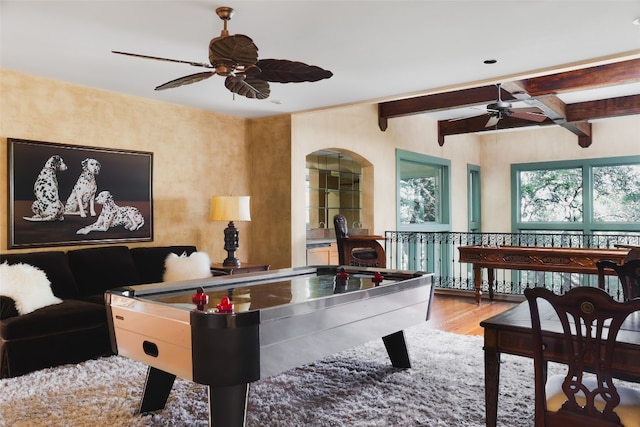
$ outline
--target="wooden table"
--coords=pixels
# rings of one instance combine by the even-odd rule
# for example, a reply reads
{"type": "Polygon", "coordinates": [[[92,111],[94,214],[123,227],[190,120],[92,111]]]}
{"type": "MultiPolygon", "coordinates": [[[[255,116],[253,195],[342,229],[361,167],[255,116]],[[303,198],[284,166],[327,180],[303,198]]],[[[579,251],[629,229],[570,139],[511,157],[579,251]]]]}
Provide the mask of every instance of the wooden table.
{"type": "MultiPolygon", "coordinates": [[[[505,312],[483,321],[479,324],[484,328],[485,395],[486,421],[486,427],[495,427],[497,420],[497,412],[500,366],[500,354],[504,353],[533,358],[533,343],[530,312],[527,301],[505,312]]],[[[614,377],[629,381],[640,382],[640,316],[640,312],[636,312],[627,318],[618,335],[618,344],[613,364],[614,377]]],[[[540,303],[541,326],[543,330],[543,337],[550,360],[558,362],[566,362],[568,349],[566,348],[560,323],[551,306],[546,303],[547,307],[540,303]]],[[[534,384],[532,379],[531,385],[533,389],[534,384]]]]}
{"type": "Polygon", "coordinates": [[[259,265],[247,264],[243,263],[239,266],[225,266],[221,263],[211,264],[211,270],[221,272],[228,275],[249,273],[261,271],[266,271],[270,269],[270,265],[259,265]]]}
{"type": "MultiPolygon", "coordinates": [[[[473,263],[476,304],[480,303],[482,295],[482,268],[487,268],[489,297],[493,299],[494,294],[493,285],[495,274],[495,269],[526,270],[562,272],[588,274],[598,274],[596,262],[602,260],[611,260],[617,263],[622,263],[630,248],[611,249],[585,248],[539,247],[504,246],[459,246],[460,262],[473,263]]],[[[611,275],[614,272],[606,272],[611,275]]]]}

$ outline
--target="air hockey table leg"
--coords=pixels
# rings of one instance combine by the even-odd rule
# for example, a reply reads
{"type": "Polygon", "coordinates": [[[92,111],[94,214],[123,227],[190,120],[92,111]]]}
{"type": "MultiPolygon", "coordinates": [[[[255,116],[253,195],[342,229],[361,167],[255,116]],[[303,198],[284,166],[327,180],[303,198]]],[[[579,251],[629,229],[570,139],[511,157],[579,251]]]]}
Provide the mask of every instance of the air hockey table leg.
{"type": "Polygon", "coordinates": [[[143,394],[140,405],[139,413],[144,413],[159,410],[164,408],[176,377],[175,375],[166,372],[149,366],[147,373],[143,394]]]}
{"type": "Polygon", "coordinates": [[[411,365],[403,331],[402,330],[382,338],[384,344],[393,366],[397,368],[411,368],[411,365]]]}
{"type": "Polygon", "coordinates": [[[215,427],[221,426],[228,427],[242,427],[245,425],[249,384],[238,384],[240,385],[222,386],[208,386],[209,412],[209,427],[215,427]]]}

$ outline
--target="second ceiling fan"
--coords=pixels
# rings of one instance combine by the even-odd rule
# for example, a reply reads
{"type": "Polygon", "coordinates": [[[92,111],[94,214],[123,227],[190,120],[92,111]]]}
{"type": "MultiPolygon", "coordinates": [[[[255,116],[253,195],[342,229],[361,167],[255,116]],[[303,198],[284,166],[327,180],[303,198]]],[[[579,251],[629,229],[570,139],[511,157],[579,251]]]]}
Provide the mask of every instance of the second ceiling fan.
{"type": "MultiPolygon", "coordinates": [[[[489,117],[485,127],[492,127],[497,125],[500,120],[506,117],[511,117],[536,122],[542,122],[548,118],[546,117],[539,108],[535,107],[512,108],[512,103],[502,100],[502,88],[500,82],[497,86],[498,96],[496,102],[486,105],[486,113],[489,117]]],[[[463,120],[470,117],[465,117],[458,119],[452,119],[451,121],[463,120]]]]}
{"type": "Polygon", "coordinates": [[[224,26],[219,37],[213,38],[209,44],[209,64],[117,51],[111,51],[118,54],[148,59],[188,64],[197,67],[207,68],[212,70],[197,73],[181,77],[158,86],[154,90],[164,90],[198,82],[217,74],[225,77],[225,87],[235,94],[257,99],[266,99],[270,94],[269,82],[287,83],[294,82],[313,82],[329,78],[334,74],[330,71],[315,66],[296,61],[280,59],[258,59],[258,49],[250,37],[241,34],[229,35],[227,24],[235,10],[229,7],[218,7],[215,12],[224,22],[224,26]]]}

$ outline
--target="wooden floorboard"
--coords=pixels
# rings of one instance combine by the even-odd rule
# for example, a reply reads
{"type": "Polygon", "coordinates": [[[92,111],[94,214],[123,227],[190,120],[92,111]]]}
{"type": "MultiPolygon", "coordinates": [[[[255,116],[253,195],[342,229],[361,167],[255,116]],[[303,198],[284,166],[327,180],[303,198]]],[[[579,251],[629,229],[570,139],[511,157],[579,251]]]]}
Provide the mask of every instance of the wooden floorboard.
{"type": "Polygon", "coordinates": [[[483,320],[493,316],[511,308],[518,304],[517,302],[482,300],[481,305],[476,304],[473,298],[448,295],[448,294],[435,294],[432,305],[430,318],[427,324],[436,329],[466,335],[483,335],[483,328],[478,324],[483,320]]]}

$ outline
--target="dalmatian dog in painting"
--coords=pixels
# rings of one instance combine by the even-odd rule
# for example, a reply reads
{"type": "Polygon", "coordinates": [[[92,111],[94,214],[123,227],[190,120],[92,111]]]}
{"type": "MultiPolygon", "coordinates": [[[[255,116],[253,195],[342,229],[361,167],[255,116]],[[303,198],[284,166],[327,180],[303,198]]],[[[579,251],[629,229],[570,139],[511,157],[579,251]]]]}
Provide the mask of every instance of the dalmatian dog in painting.
{"type": "Polygon", "coordinates": [[[100,162],[95,159],[87,158],[81,162],[82,167],[82,171],[66,202],[64,213],[75,215],[79,214],[83,218],[87,216],[87,209],[91,216],[96,216],[94,201],[96,195],[97,187],[96,179],[95,175],[99,174],[101,166],[100,162]]]}
{"type": "Polygon", "coordinates": [[[140,229],[144,224],[144,218],[140,211],[136,208],[131,206],[117,206],[113,199],[113,197],[109,191],[101,191],[96,198],[95,202],[102,205],[102,209],[95,223],[79,229],[76,234],[87,234],[92,231],[100,231],[104,232],[113,227],[121,226],[130,231],[134,231],[140,229]]]}
{"type": "Polygon", "coordinates": [[[34,195],[36,200],[33,203],[31,208],[34,215],[31,217],[22,217],[28,221],[53,221],[58,220],[62,221],[64,218],[64,205],[59,197],[59,189],[57,176],[57,172],[67,170],[67,166],[59,155],[52,155],[46,162],[39,174],[34,184],[34,195]]]}

